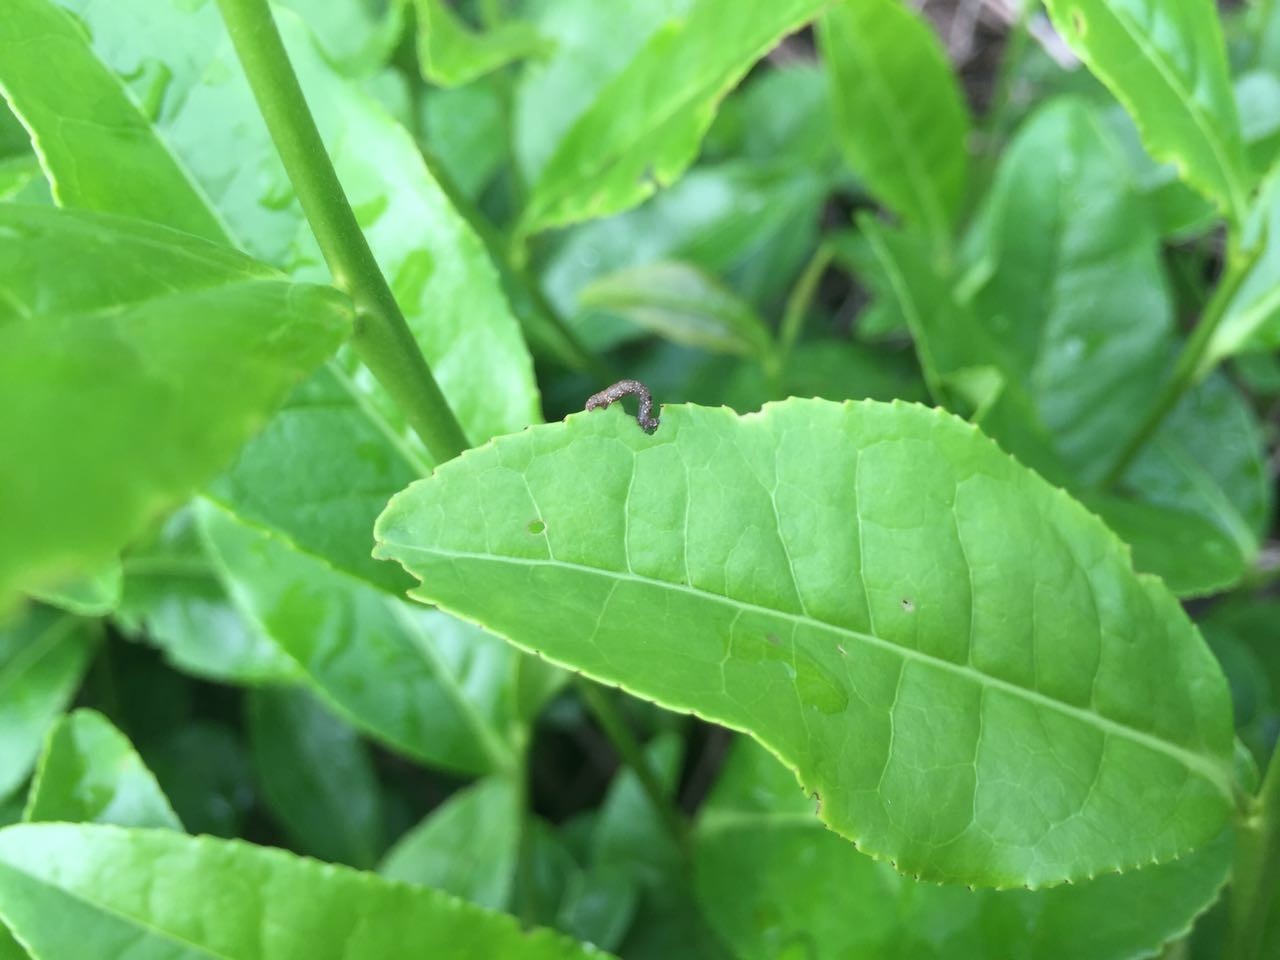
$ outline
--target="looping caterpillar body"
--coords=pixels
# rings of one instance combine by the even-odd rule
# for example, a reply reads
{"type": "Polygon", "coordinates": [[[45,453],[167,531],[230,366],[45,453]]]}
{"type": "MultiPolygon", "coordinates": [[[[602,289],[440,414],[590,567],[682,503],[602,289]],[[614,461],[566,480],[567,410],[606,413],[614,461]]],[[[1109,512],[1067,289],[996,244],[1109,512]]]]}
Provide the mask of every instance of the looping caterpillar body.
{"type": "Polygon", "coordinates": [[[659,427],[660,419],[653,415],[653,402],[649,389],[642,383],[633,379],[624,379],[593,395],[586,401],[585,410],[590,411],[604,408],[627,395],[636,395],[639,399],[639,407],[636,419],[641,428],[647,433],[652,433],[659,427]]]}

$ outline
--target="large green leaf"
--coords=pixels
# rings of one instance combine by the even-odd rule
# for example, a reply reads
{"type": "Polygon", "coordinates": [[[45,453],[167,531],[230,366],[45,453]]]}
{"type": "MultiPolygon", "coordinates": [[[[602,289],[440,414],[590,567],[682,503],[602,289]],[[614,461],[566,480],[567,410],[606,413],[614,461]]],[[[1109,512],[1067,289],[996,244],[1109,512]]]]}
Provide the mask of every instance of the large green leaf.
{"type": "Polygon", "coordinates": [[[156,827],[182,831],[182,825],[152,774],[135,751],[128,739],[98,712],[82,708],[62,718],[51,731],[32,784],[24,816],[27,822],[54,821],[111,824],[126,827],[156,827]]]}
{"type": "Polygon", "coordinates": [[[332,353],[351,326],[350,303],[333,289],[287,282],[271,268],[197,238],[142,222],[7,204],[0,209],[0,406],[24,413],[0,420],[0,444],[8,464],[0,473],[0,602],[12,588],[51,582],[108,561],[151,519],[222,468],[297,382],[332,353]]]}
{"type": "Polygon", "coordinates": [[[636,204],[682,174],[695,157],[700,141],[711,123],[718,103],[772,45],[813,17],[831,0],[694,0],[686,18],[666,22],[628,64],[602,90],[562,138],[533,186],[520,226],[527,233],[619,212],[636,204]]]}
{"type": "Polygon", "coordinates": [[[1252,178],[1246,157],[1228,70],[1217,8],[1211,0],[1045,0],[1057,28],[1079,56],[1110,89],[1132,115],[1153,158],[1176,165],[1182,176],[1237,222],[1242,221],[1252,178]]]}
{"type": "Polygon", "coordinates": [[[390,879],[437,888],[484,907],[500,910],[508,906],[520,843],[522,812],[517,787],[511,778],[495,776],[484,779],[454,795],[396,842],[379,867],[379,873],[390,879]]]}
{"type": "Polygon", "coordinates": [[[791,400],[741,419],[727,410],[669,405],[652,437],[619,411],[580,415],[472,450],[395,498],[378,522],[379,555],[398,559],[423,582],[414,595],[475,620],[527,649],[675,709],[695,712],[754,735],[793,768],[807,789],[822,796],[822,819],[871,853],[923,877],[997,886],[1038,886],[1170,859],[1206,842],[1220,829],[1234,802],[1229,696],[1221,672],[1192,624],[1160,581],[1134,574],[1127,550],[1098,520],[955,417],[914,405],[791,400]]]}
{"type": "Polygon", "coordinates": [[[314,857],[358,867],[371,867],[384,848],[382,798],[369,751],[354,730],[305,690],[294,688],[263,688],[252,691],[248,699],[248,728],[253,764],[262,796],[292,842],[293,847],[314,857]]]}
{"type": "Polygon", "coordinates": [[[515,759],[510,737],[516,734],[516,686],[521,658],[498,640],[443,614],[421,610],[299,551],[268,529],[247,524],[234,515],[208,502],[200,504],[200,519],[215,561],[221,569],[234,604],[246,619],[269,636],[298,663],[314,687],[347,718],[377,739],[422,760],[466,774],[509,768],[515,759]]]}
{"type": "Polygon", "coordinates": [[[759,748],[744,741],[738,744],[697,828],[695,861],[698,898],[711,923],[743,960],[761,960],[794,954],[815,960],[869,957],[921,960],[1120,960],[1153,955],[1163,943],[1187,932],[1195,918],[1215,900],[1227,878],[1231,845],[1221,841],[1173,863],[1041,891],[975,891],[912,881],[858,853],[824,828],[788,773],[759,748]]]}
{"type": "Polygon", "coordinates": [[[315,960],[386,960],[408,956],[446,956],[463,960],[557,960],[602,955],[547,930],[522,931],[513,918],[485,911],[443,894],[237,842],[188,838],[172,832],[56,824],[11,826],[0,832],[0,917],[37,956],[50,960],[164,960],[216,956],[233,960],[280,960],[304,955],[315,960]]]}
{"type": "MultiPolygon", "coordinates": [[[[184,227],[196,219],[215,221],[219,234],[301,278],[327,279],[323,263],[212,2],[194,9],[185,0],[123,0],[108,7],[86,0],[14,0],[0,20],[0,82],[42,149],[71,125],[86,138],[74,154],[45,149],[48,168],[62,203],[148,217],[184,227]],[[73,124],[85,100],[134,104],[137,117],[128,124],[73,124]],[[83,85],[46,83],[48,62],[73,75],[85,71],[83,85]],[[182,173],[166,180],[150,172],[167,163],[182,173]]],[[[291,57],[361,225],[440,384],[472,441],[515,430],[539,417],[530,358],[481,242],[452,206],[428,170],[411,136],[321,57],[295,17],[281,13],[280,22],[291,57]]],[[[368,532],[380,501],[424,469],[425,455],[361,368],[334,363],[316,387],[295,397],[294,406],[311,408],[268,430],[231,474],[230,492],[255,491],[243,508],[251,518],[278,527],[306,548],[395,590],[401,584],[372,571],[368,532]],[[282,461],[307,465],[286,473],[274,469],[282,461]],[[262,463],[270,464],[274,482],[265,483],[262,463]]]]}
{"type": "Polygon", "coordinates": [[[945,53],[927,22],[900,0],[843,0],[822,16],[818,35],[823,56],[830,75],[837,128],[846,159],[872,192],[909,225],[921,228],[945,244],[956,221],[966,184],[970,122],[963,96],[945,53]]]}
{"type": "Polygon", "coordinates": [[[1132,428],[1135,409],[1145,409],[1162,381],[1173,340],[1173,307],[1163,272],[1159,236],[1135,187],[1116,176],[1113,146],[1091,110],[1081,101],[1059,100],[1035,112],[1005,153],[967,253],[986,277],[972,297],[973,313],[994,338],[1012,349],[1012,370],[1028,393],[1061,458],[1086,484],[1099,481],[1132,428]]]}
{"type": "Polygon", "coordinates": [[[25,781],[37,759],[47,732],[70,702],[79,686],[94,649],[97,633],[94,623],[44,608],[32,607],[9,623],[0,624],[0,800],[8,797],[25,781]]]}

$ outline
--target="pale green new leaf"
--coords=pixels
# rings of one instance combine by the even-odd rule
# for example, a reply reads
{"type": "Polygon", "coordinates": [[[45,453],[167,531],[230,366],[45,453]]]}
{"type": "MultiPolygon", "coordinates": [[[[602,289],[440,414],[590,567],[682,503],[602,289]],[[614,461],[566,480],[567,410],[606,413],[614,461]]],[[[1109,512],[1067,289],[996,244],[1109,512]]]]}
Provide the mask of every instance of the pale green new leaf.
{"type": "Polygon", "coordinates": [[[968,139],[971,123],[960,88],[932,27],[901,0],[841,0],[820,19],[818,37],[831,82],[836,127],[846,159],[873,194],[911,226],[921,228],[944,245],[948,242],[964,194],[968,167],[968,139]]]}
{"type": "Polygon", "coordinates": [[[912,881],[862,855],[825,829],[789,774],[759,748],[743,740],[737,744],[696,832],[695,874],[698,900],[712,925],[733,947],[739,960],[769,960],[802,948],[806,960],[845,960],[850,957],[893,957],[914,960],[1122,960],[1155,954],[1162,944],[1188,931],[1195,918],[1214,902],[1227,878],[1231,848],[1225,837],[1200,851],[1172,863],[1042,891],[979,891],[912,881]]]}
{"type": "Polygon", "coordinates": [[[603,955],[547,930],[522,931],[514,918],[482,910],[440,892],[389,882],[374,876],[239,842],[187,837],[168,831],[130,830],[100,826],[32,824],[0,830],[0,917],[37,956],[51,960],[168,960],[214,956],[237,960],[283,960],[305,956],[310,960],[397,960],[410,956],[455,958],[459,960],[570,960],[603,955]]]}
{"type": "Polygon", "coordinates": [[[1152,157],[1176,166],[1184,179],[1215,202],[1230,219],[1242,223],[1252,181],[1229,76],[1218,12],[1212,0],[1046,0],[1046,5],[1060,33],[1092,71],[1130,112],[1152,157]]]}
{"type": "Polygon", "coordinates": [[[333,289],[289,282],[271,268],[200,239],[146,223],[38,207],[6,205],[0,208],[0,408],[23,413],[0,420],[0,445],[5,457],[0,480],[0,607],[11,590],[51,584],[109,561],[148,522],[222,469],[295,384],[334,351],[352,324],[350,302],[333,289]]]}
{"type": "Polygon", "coordinates": [[[873,854],[923,877],[995,886],[1039,886],[1175,858],[1216,835],[1234,804],[1229,694],[1213,656],[1164,584],[1133,572],[1128,552],[1094,515],[1006,455],[974,428],[947,414],[913,405],[790,400],[741,419],[726,409],[666,406],[657,432],[649,436],[619,410],[582,414],[471,450],[394,499],[378,522],[379,555],[398,559],[423,582],[414,595],[477,621],[527,649],[677,710],[693,712],[752,734],[792,767],[807,790],[821,795],[823,821],[873,854]]]}
{"type": "Polygon", "coordinates": [[[520,227],[525,234],[624,211],[676,179],[690,165],[720,101],[776,42],[814,17],[831,0],[694,0],[686,17],[666,22],[621,72],[610,81],[562,138],[532,188],[520,227]]]}
{"type": "Polygon", "coordinates": [[[507,738],[514,725],[518,655],[495,638],[443,614],[417,608],[326,564],[322,559],[297,550],[269,529],[253,526],[207,501],[198,506],[203,531],[236,608],[246,620],[272,638],[301,668],[314,688],[350,721],[388,745],[421,760],[463,773],[481,773],[510,767],[514,748],[507,738]]]}
{"type": "Polygon", "coordinates": [[[353,729],[305,689],[265,687],[249,692],[247,712],[251,758],[263,799],[299,851],[318,858],[362,868],[372,867],[384,848],[382,798],[369,750],[353,729]]]}
{"type": "Polygon", "coordinates": [[[749,303],[741,299],[708,274],[687,263],[665,261],[625,269],[596,279],[581,291],[578,303],[584,308],[610,312],[671,341],[714,351],[766,358],[772,350],[772,337],[764,322],[749,303]]]}
{"type": "Polygon", "coordinates": [[[415,0],[418,17],[417,47],[423,76],[432,83],[444,87],[464,85],[513,62],[548,51],[550,44],[531,24],[516,20],[506,21],[482,33],[470,28],[445,0],[415,0]]]}
{"type": "Polygon", "coordinates": [[[125,827],[155,827],[182,831],[182,824],[155,779],[126,737],[99,712],[81,708],[62,718],[50,733],[33,781],[23,819],[29,822],[53,821],[110,824],[125,827]]]}
{"type": "Polygon", "coordinates": [[[0,800],[7,798],[26,780],[39,755],[46,733],[66,708],[78,689],[95,647],[98,631],[95,623],[45,608],[31,607],[9,622],[0,624],[0,800]]]}
{"type": "Polygon", "coordinates": [[[508,906],[519,851],[522,813],[516,785],[510,778],[495,776],[483,779],[453,795],[395,843],[378,868],[380,874],[390,879],[436,888],[487,908],[501,910],[508,906]]]}

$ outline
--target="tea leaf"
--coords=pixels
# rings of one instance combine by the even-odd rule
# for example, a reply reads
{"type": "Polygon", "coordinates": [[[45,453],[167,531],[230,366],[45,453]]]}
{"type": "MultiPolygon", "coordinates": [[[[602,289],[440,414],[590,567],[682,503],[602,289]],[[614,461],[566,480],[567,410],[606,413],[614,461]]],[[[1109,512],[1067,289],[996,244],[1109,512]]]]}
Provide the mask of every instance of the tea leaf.
{"type": "Polygon", "coordinates": [[[91,659],[98,633],[94,623],[44,608],[32,607],[13,620],[0,626],[0,800],[9,797],[27,778],[40,753],[46,735],[73,698],[91,659]]]}
{"type": "Polygon", "coordinates": [[[1184,179],[1215,202],[1230,219],[1242,223],[1252,179],[1244,149],[1217,11],[1211,0],[1179,0],[1165,3],[1148,0],[1045,0],[1057,29],[1097,77],[1104,82],[1132,115],[1152,157],[1176,165],[1184,179]]]}
{"type": "Polygon", "coordinates": [[[23,414],[0,419],[0,450],[22,471],[0,470],[0,607],[10,590],[55,583],[109,561],[149,522],[222,469],[296,384],[331,354],[351,328],[351,303],[333,289],[289,282],[269,267],[195,237],[140,222],[43,208],[6,205],[0,207],[0,407],[23,414]],[[75,263],[74,283],[68,283],[67,263],[75,263]]]}
{"type": "Polygon", "coordinates": [[[783,946],[804,943],[812,960],[832,960],[853,956],[898,956],[926,960],[989,960],[993,958],[1052,957],[1056,960],[1121,960],[1148,955],[1188,930],[1198,915],[1210,906],[1227,880],[1231,848],[1225,836],[1205,849],[1171,863],[1045,890],[973,891],[960,887],[911,882],[856,851],[824,828],[788,773],[753,743],[741,740],[730,757],[722,784],[711,797],[696,834],[696,893],[712,924],[743,960],[777,957],[783,946]],[[732,795],[745,787],[751,795],[732,795]]]}
{"type": "Polygon", "coordinates": [[[284,828],[295,849],[318,858],[362,868],[372,867],[384,846],[382,800],[369,751],[355,731],[304,689],[265,687],[249,692],[247,713],[250,747],[256,778],[268,807],[284,828]]]}
{"type": "Polygon", "coordinates": [[[547,930],[522,931],[513,917],[482,910],[437,891],[384,881],[377,877],[238,842],[186,837],[169,831],[124,830],[113,827],[34,823],[0,830],[0,917],[38,956],[114,960],[124,955],[144,960],[201,954],[261,960],[296,957],[300,949],[315,960],[391,960],[413,955],[522,960],[569,960],[603,955],[547,930]],[[120,877],[138,878],[140,882],[121,883],[120,877]],[[208,890],[220,891],[215,900],[208,899],[208,890]]]}
{"type": "Polygon", "coordinates": [[[719,102],[774,43],[815,16],[828,0],[693,0],[686,18],[669,20],[607,85],[564,135],[534,184],[520,226],[525,234],[624,211],[676,179],[692,162],[719,102]]]}
{"type": "Polygon", "coordinates": [[[394,844],[379,867],[379,873],[388,878],[442,890],[481,906],[497,910],[507,908],[514,877],[520,841],[521,812],[515,783],[506,777],[489,777],[454,794],[394,844]]]}
{"type": "Polygon", "coordinates": [[[423,581],[413,595],[479,622],[526,649],[679,711],[694,712],[751,734],[775,752],[822,801],[822,820],[872,854],[924,878],[994,886],[1039,886],[1169,860],[1203,844],[1219,831],[1234,802],[1229,696],[1221,672],[1192,624],[1160,581],[1134,574],[1127,550],[1097,519],[958,419],[914,405],[791,400],[742,419],[725,410],[669,405],[652,437],[618,411],[580,415],[472,450],[395,498],[377,524],[378,554],[398,560],[423,581]]]}
{"type": "Polygon", "coordinates": [[[182,825],[156,780],[126,737],[98,712],[81,708],[62,718],[50,733],[31,788],[23,819],[29,822],[52,821],[110,824],[126,827],[156,827],[182,831],[182,825]]]}
{"type": "Polygon", "coordinates": [[[845,157],[873,194],[911,226],[918,227],[945,245],[955,224],[966,185],[970,120],[961,90],[931,26],[900,0],[846,0],[833,6],[819,21],[818,37],[831,82],[836,125],[845,157]]]}

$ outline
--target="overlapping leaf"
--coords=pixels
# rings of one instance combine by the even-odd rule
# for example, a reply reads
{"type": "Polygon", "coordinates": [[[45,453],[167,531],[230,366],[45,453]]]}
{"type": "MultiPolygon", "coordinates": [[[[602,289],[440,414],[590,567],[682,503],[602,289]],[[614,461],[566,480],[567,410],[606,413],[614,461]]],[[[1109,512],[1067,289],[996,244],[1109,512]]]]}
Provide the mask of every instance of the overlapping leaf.
{"type": "Polygon", "coordinates": [[[696,712],[753,734],[793,767],[832,827],[910,874],[994,886],[1038,886],[1169,859],[1205,843],[1220,829],[1233,804],[1229,698],[1221,673],[1199,635],[1162,583],[1133,574],[1127,551],[1097,519],[954,417],[915,406],[792,400],[742,419],[723,409],[666,407],[656,434],[647,435],[619,411],[581,415],[473,450],[396,498],[378,522],[379,554],[399,560],[424,582],[415,593],[547,657],[678,710],[696,712]]]}
{"type": "Polygon", "coordinates": [[[297,850],[322,859],[362,868],[372,867],[384,847],[382,798],[369,751],[353,729],[305,689],[264,688],[251,691],[248,701],[248,732],[256,777],[264,799],[297,850]]]}
{"type": "Polygon", "coordinates": [[[1119,960],[1152,955],[1163,943],[1182,934],[1217,897],[1227,877],[1231,846],[1221,841],[1173,863],[1042,891],[978,891],[914,882],[865,857],[822,828],[791,776],[763,751],[744,741],[737,745],[699,823],[695,856],[698,900],[713,926],[734,948],[740,960],[765,960],[797,949],[813,960],[832,960],[854,956],[900,957],[918,960],[1013,960],[1037,957],[1058,960],[1119,960]]]}
{"type": "Polygon", "coordinates": [[[520,960],[573,960],[602,954],[545,930],[522,931],[514,918],[473,907],[438,891],[387,882],[380,878],[237,842],[185,837],[170,831],[123,830],[113,827],[34,823],[0,830],[0,917],[37,956],[115,960],[124,955],[143,960],[198,954],[261,960],[281,960],[304,953],[315,960],[390,960],[408,955],[520,960]],[[144,878],[141,883],[120,883],[121,876],[144,878]]]}
{"type": "Polygon", "coordinates": [[[480,773],[510,767],[514,754],[508,735],[523,718],[516,713],[519,655],[497,640],[442,614],[417,609],[295,548],[273,531],[247,523],[209,502],[199,509],[204,532],[234,604],[247,621],[271,637],[299,665],[319,692],[352,722],[389,745],[427,762],[465,773],[480,773]]]}
{"type": "Polygon", "coordinates": [[[0,800],[9,797],[27,778],[40,753],[46,734],[69,704],[79,686],[94,649],[97,631],[93,623],[43,608],[32,607],[11,622],[0,625],[0,800]]]}
{"type": "Polygon", "coordinates": [[[98,712],[81,708],[61,719],[50,733],[28,797],[23,819],[29,822],[86,822],[131,827],[156,827],[181,831],[183,827],[155,779],[126,737],[98,712]]]}
{"type": "Polygon", "coordinates": [[[777,41],[816,15],[830,0],[693,0],[686,18],[668,21],[606,86],[561,139],[533,185],[520,225],[525,234],[619,212],[636,204],[680,175],[689,166],[722,98],[777,41]]]}
{"type": "Polygon", "coordinates": [[[1237,223],[1243,220],[1252,177],[1246,160],[1216,6],[1211,0],[1179,0],[1170,3],[1147,0],[1045,0],[1059,32],[1131,113],[1150,152],[1156,159],[1174,164],[1188,182],[1210,198],[1237,223]]]}
{"type": "Polygon", "coordinates": [[[109,562],[144,525],[222,469],[299,381],[332,354],[351,327],[350,302],[331,288],[289,282],[271,268],[195,237],[137,221],[7,204],[0,211],[0,406],[23,414],[0,419],[0,445],[6,456],[0,472],[0,607],[14,588],[50,585],[109,562]]]}
{"type": "Polygon", "coordinates": [[[959,86],[931,26],[900,0],[842,0],[821,17],[819,33],[822,55],[830,75],[836,123],[846,158],[874,195],[912,226],[918,227],[945,244],[955,223],[966,184],[970,119],[959,86]]]}

